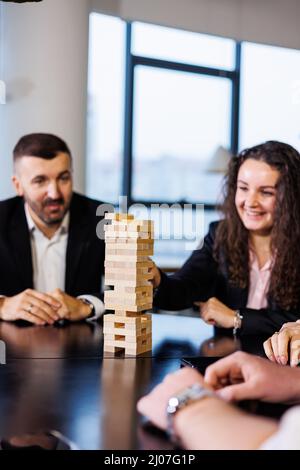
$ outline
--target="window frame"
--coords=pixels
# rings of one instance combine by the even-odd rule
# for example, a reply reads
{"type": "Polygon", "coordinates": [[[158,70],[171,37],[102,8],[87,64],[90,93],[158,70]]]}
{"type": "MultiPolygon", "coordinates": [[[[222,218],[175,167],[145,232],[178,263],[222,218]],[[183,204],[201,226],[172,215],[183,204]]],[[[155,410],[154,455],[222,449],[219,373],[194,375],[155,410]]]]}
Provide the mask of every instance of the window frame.
{"type": "MultiPolygon", "coordinates": [[[[185,63],[135,55],[131,53],[132,35],[132,23],[126,22],[125,83],[124,130],[123,158],[122,195],[127,196],[128,206],[141,203],[147,206],[154,204],[165,204],[170,202],[165,200],[157,201],[134,199],[132,195],[133,161],[133,125],[134,115],[133,108],[135,77],[135,67],[139,65],[147,67],[153,67],[161,69],[178,71],[214,77],[225,78],[231,80],[231,102],[230,125],[230,150],[233,154],[237,153],[239,146],[239,125],[240,103],[240,78],[241,56],[241,42],[235,41],[235,68],[232,70],[202,66],[185,63]]],[[[216,205],[201,201],[204,205],[206,210],[216,210],[216,205]]],[[[179,201],[173,201],[183,206],[188,203],[193,205],[197,202],[183,200],[179,201]]]]}

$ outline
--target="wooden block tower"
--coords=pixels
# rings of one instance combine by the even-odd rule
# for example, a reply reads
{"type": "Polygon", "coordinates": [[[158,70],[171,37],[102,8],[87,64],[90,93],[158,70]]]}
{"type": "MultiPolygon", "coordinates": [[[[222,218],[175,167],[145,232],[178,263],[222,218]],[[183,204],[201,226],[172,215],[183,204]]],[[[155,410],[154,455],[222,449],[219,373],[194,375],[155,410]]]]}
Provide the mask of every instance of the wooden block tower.
{"type": "Polygon", "coordinates": [[[115,314],[108,314],[104,316],[104,351],[114,353],[124,350],[126,355],[137,355],[152,350],[152,325],[151,314],[142,313],[152,308],[153,294],[153,288],[150,280],[152,276],[149,272],[154,263],[147,257],[153,255],[153,222],[148,220],[135,220],[133,215],[113,213],[105,215],[105,219],[111,219],[111,224],[105,226],[105,243],[106,247],[105,260],[105,285],[114,288],[104,292],[105,309],[114,310],[115,314]]]}

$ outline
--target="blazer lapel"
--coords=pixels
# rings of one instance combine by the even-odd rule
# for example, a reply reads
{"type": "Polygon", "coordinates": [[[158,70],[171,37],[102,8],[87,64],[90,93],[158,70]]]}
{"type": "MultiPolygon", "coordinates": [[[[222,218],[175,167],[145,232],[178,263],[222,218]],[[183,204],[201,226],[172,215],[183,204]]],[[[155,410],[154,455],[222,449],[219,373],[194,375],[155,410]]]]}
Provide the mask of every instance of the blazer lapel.
{"type": "Polygon", "coordinates": [[[20,199],[20,203],[17,208],[11,222],[10,241],[12,257],[16,266],[16,272],[23,280],[28,288],[33,288],[33,275],[32,258],[30,236],[26,218],[24,208],[24,204],[22,199],[20,199]]]}
{"type": "Polygon", "coordinates": [[[70,292],[78,270],[81,257],[84,251],[84,249],[89,240],[89,224],[84,209],[77,198],[75,193],[72,199],[70,210],[70,221],[68,239],[66,261],[65,288],[66,292],[70,292]]]}

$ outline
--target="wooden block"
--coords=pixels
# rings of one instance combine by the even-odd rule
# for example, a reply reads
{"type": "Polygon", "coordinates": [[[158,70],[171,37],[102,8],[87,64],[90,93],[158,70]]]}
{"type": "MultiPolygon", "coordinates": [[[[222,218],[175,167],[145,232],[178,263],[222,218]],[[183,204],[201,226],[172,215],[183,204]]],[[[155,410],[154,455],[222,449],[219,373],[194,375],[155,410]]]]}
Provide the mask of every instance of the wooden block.
{"type": "MultiPolygon", "coordinates": [[[[108,239],[119,239],[117,238],[134,239],[149,240],[153,237],[150,236],[152,235],[147,232],[124,231],[111,231],[107,230],[106,232],[105,230],[105,240],[108,239]]],[[[111,227],[107,225],[105,226],[103,227],[111,227]]]]}
{"type": "Polygon", "coordinates": [[[119,310],[115,310],[114,315],[119,317],[120,316],[131,317],[135,317],[137,316],[137,312],[128,311],[128,309],[117,309],[119,310]]]}
{"type": "Polygon", "coordinates": [[[151,278],[152,280],[152,275],[151,273],[145,274],[130,274],[114,273],[110,273],[105,276],[105,284],[108,285],[116,285],[116,281],[118,281],[130,287],[135,285],[140,286],[144,285],[148,285],[148,281],[149,283],[151,278]],[[114,283],[111,282],[114,281],[114,283]]]}
{"type": "Polygon", "coordinates": [[[153,248],[139,250],[127,248],[126,249],[122,248],[121,249],[117,248],[106,248],[105,253],[105,257],[106,261],[123,261],[136,262],[147,261],[149,256],[153,256],[153,248]],[[120,258],[111,258],[117,256],[120,258]]]}
{"type": "Polygon", "coordinates": [[[115,314],[105,314],[103,318],[104,324],[114,328],[117,327],[122,327],[130,325],[137,326],[141,326],[153,320],[151,314],[134,315],[136,316],[132,317],[128,317],[124,315],[123,317],[119,316],[118,315],[117,319],[115,314]]]}
{"type": "Polygon", "coordinates": [[[120,261],[115,261],[105,260],[104,264],[105,268],[122,268],[126,270],[128,268],[148,268],[148,269],[153,267],[154,265],[153,261],[149,260],[143,261],[124,261],[123,259],[120,261]]]}
{"type": "Polygon", "coordinates": [[[109,352],[114,353],[122,351],[122,348],[117,348],[113,346],[107,345],[104,340],[104,344],[103,348],[104,352],[109,352]]]}
{"type": "Polygon", "coordinates": [[[146,251],[140,253],[132,252],[129,249],[128,251],[119,253],[118,252],[108,253],[106,250],[106,255],[105,257],[106,261],[119,261],[138,262],[143,262],[148,260],[148,252],[146,251]]]}
{"type": "Polygon", "coordinates": [[[132,336],[131,341],[127,341],[126,336],[124,335],[105,335],[104,339],[106,345],[111,346],[120,347],[124,347],[128,346],[132,348],[138,345],[146,344],[151,338],[151,333],[150,333],[146,335],[142,335],[135,337],[132,336]],[[113,338],[116,336],[117,339],[113,338]]]}
{"type": "MultiPolygon", "coordinates": [[[[116,327],[110,326],[114,324],[107,324],[105,325],[103,330],[104,334],[113,335],[123,335],[132,337],[133,336],[139,336],[143,334],[150,334],[152,330],[152,322],[150,321],[146,322],[141,325],[127,324],[126,323],[124,327],[116,327]]],[[[119,325],[117,322],[115,325],[119,325]]]]}
{"type": "Polygon", "coordinates": [[[134,245],[144,245],[148,248],[149,246],[154,244],[154,240],[152,239],[138,239],[140,238],[135,239],[127,238],[129,239],[123,238],[110,239],[108,238],[105,243],[109,246],[113,245],[117,245],[119,248],[119,245],[126,245],[126,244],[131,246],[134,245]]]}
{"type": "Polygon", "coordinates": [[[141,293],[144,295],[152,295],[153,293],[153,286],[151,285],[147,286],[135,287],[124,287],[125,292],[130,293],[141,293]]]}
{"type": "Polygon", "coordinates": [[[148,334],[150,334],[152,330],[152,322],[150,321],[151,322],[147,322],[142,325],[138,326],[133,324],[126,325],[126,323],[124,327],[119,327],[115,328],[113,327],[109,324],[105,325],[103,331],[105,335],[123,335],[132,337],[133,336],[138,336],[148,334]]]}
{"type": "Polygon", "coordinates": [[[112,297],[107,297],[106,295],[104,302],[107,309],[111,309],[115,310],[117,308],[113,308],[112,305],[119,306],[121,307],[121,309],[127,310],[131,311],[131,307],[137,307],[135,306],[142,307],[143,309],[144,305],[152,304],[152,297],[149,297],[151,296],[136,299],[126,298],[118,296],[112,297]]]}
{"type": "Polygon", "coordinates": [[[153,297],[151,293],[127,293],[116,289],[114,290],[108,290],[104,291],[104,302],[111,301],[119,301],[120,304],[124,303],[125,304],[129,302],[138,304],[142,302],[144,303],[147,302],[147,303],[151,302],[153,297]]]}
{"type": "Polygon", "coordinates": [[[105,215],[105,219],[116,220],[114,221],[129,220],[134,220],[134,215],[130,214],[118,213],[106,213],[105,215]]]}
{"type": "Polygon", "coordinates": [[[138,279],[130,280],[114,279],[105,277],[105,285],[108,286],[115,286],[115,287],[123,285],[125,287],[146,287],[151,286],[151,282],[148,280],[138,279]]]}
{"type": "Polygon", "coordinates": [[[150,336],[150,338],[146,340],[139,344],[138,342],[134,347],[129,343],[127,345],[125,349],[125,355],[130,355],[135,356],[152,350],[152,339],[150,336]]]}
{"type": "Polygon", "coordinates": [[[105,291],[104,294],[104,302],[109,301],[107,302],[114,301],[118,301],[119,303],[120,304],[125,303],[123,304],[132,303],[136,304],[145,303],[149,303],[152,301],[153,297],[151,293],[146,294],[134,293],[128,294],[121,291],[115,290],[112,291],[105,291]]]}
{"type": "Polygon", "coordinates": [[[125,308],[129,310],[129,308],[131,312],[141,312],[152,309],[152,302],[150,303],[139,305],[132,305],[116,304],[112,302],[108,302],[105,304],[105,308],[108,310],[121,310],[125,308]]]}
{"type": "Polygon", "coordinates": [[[110,329],[106,328],[104,331],[104,337],[106,344],[108,344],[117,341],[122,341],[125,343],[137,343],[142,341],[145,337],[147,338],[151,335],[152,331],[151,325],[138,330],[125,328],[123,329],[110,329]]]}

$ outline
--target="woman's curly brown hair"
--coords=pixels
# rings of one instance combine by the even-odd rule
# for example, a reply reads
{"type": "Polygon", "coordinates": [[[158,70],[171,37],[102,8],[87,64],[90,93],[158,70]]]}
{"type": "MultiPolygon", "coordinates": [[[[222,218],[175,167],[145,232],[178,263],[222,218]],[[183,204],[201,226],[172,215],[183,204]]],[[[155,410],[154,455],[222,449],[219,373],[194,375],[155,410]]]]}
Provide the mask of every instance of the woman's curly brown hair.
{"type": "Polygon", "coordinates": [[[280,173],[276,188],[276,199],[274,215],[274,222],[271,233],[271,252],[274,259],[274,264],[272,269],[268,294],[268,301],[274,302],[278,307],[289,310],[299,307],[300,301],[300,154],[290,145],[275,141],[270,141],[245,150],[231,160],[224,184],[224,199],[221,207],[221,211],[225,217],[218,225],[214,249],[214,255],[217,261],[225,260],[228,267],[230,283],[241,288],[249,287],[249,240],[248,231],[244,226],[238,214],[235,204],[235,197],[237,186],[237,178],[240,167],[249,158],[265,162],[280,173]]]}

